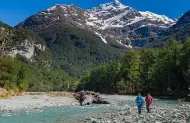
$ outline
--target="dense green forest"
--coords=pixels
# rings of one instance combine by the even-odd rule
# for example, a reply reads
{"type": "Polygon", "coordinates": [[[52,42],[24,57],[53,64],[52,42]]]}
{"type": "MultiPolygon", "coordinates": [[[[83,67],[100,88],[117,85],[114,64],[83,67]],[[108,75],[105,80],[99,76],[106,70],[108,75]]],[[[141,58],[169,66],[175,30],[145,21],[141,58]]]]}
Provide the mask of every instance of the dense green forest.
{"type": "Polygon", "coordinates": [[[149,49],[133,50],[126,52],[122,59],[123,60],[112,62],[111,64],[107,64],[99,67],[86,74],[81,80],[79,85],[78,90],[90,90],[98,92],[107,93],[135,93],[140,92],[145,93],[150,92],[154,94],[164,95],[169,94],[175,95],[176,94],[187,94],[190,83],[190,40],[183,44],[175,40],[171,40],[167,46],[160,48],[153,49],[149,49]]]}
{"type": "Polygon", "coordinates": [[[40,67],[42,68],[36,67],[33,65],[29,65],[17,59],[9,58],[0,58],[0,87],[2,87],[8,90],[13,90],[17,92],[28,91],[74,91],[77,85],[77,80],[70,77],[65,73],[61,70],[57,69],[48,70],[47,68],[40,67]]]}
{"type": "Polygon", "coordinates": [[[123,51],[124,50],[120,49],[114,48],[102,42],[100,37],[91,32],[87,30],[81,29],[64,24],[58,24],[60,23],[49,26],[48,28],[36,29],[39,35],[46,41],[47,45],[47,47],[51,50],[53,62],[53,66],[60,66],[60,68],[66,72],[71,76],[73,77],[80,78],[83,74],[85,71],[90,70],[98,65],[107,63],[121,58],[120,56],[123,51]]]}

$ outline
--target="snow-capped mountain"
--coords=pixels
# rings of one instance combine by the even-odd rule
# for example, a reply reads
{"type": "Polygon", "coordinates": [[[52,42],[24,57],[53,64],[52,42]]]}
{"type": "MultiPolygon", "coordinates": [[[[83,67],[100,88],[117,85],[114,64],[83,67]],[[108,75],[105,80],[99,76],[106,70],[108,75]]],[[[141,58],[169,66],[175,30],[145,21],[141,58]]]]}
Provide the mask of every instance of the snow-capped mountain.
{"type": "Polygon", "coordinates": [[[79,8],[74,5],[66,5],[58,4],[34,15],[18,25],[18,26],[22,26],[26,28],[32,28],[35,30],[38,26],[43,27],[57,23],[62,24],[68,24],[80,28],[86,29],[91,31],[100,37],[105,44],[111,44],[109,40],[115,41],[116,44],[121,45],[125,47],[131,47],[131,45],[138,46],[142,46],[146,43],[153,39],[159,38],[159,34],[175,23],[175,21],[163,15],[159,15],[148,11],[144,12],[138,11],[131,7],[124,5],[118,0],[114,0],[113,2],[102,4],[89,10],[84,10],[79,8]]]}
{"type": "Polygon", "coordinates": [[[176,23],[169,28],[168,27],[167,31],[161,34],[159,40],[157,41],[155,41],[146,45],[145,47],[159,47],[165,45],[169,43],[171,39],[175,39],[182,42],[183,43],[187,41],[189,39],[190,35],[190,11],[185,12],[179,19],[178,19],[176,23]]]}
{"type": "Polygon", "coordinates": [[[88,18],[88,20],[87,24],[90,26],[104,30],[108,28],[121,27],[128,26],[136,23],[140,21],[148,21],[150,22],[145,25],[154,25],[166,28],[172,24],[176,22],[175,21],[163,15],[159,15],[148,11],[144,12],[141,12],[134,9],[128,6],[126,6],[122,4],[117,0],[113,1],[115,2],[112,2],[100,5],[99,7],[93,8],[94,9],[88,11],[91,13],[89,20],[88,18]]]}
{"type": "Polygon", "coordinates": [[[32,25],[36,27],[40,25],[42,25],[46,26],[54,24],[58,22],[64,23],[66,24],[70,24],[74,26],[81,27],[85,26],[86,21],[84,20],[87,18],[86,15],[87,12],[86,11],[79,8],[74,5],[70,5],[58,4],[56,5],[51,7],[38,13],[37,14],[30,17],[23,22],[18,25],[22,25],[27,28],[27,27],[30,28],[31,26],[32,25]]]}
{"type": "Polygon", "coordinates": [[[91,14],[87,20],[86,19],[86,24],[98,32],[99,32],[104,36],[106,35],[123,44],[128,44],[132,43],[132,45],[137,46],[141,46],[145,43],[152,39],[159,38],[159,33],[166,30],[169,27],[174,24],[175,24],[175,20],[171,19],[164,15],[160,15],[150,12],[146,11],[146,12],[137,11],[137,10],[131,7],[124,5],[117,0],[114,1],[109,3],[107,3],[103,4],[98,7],[94,7],[93,9],[87,11],[91,14]]]}
{"type": "Polygon", "coordinates": [[[138,11],[135,10],[130,7],[126,6],[125,6],[118,1],[114,1],[114,2],[103,4],[96,8],[94,8],[91,10],[89,10],[90,15],[91,14],[90,18],[87,19],[88,23],[86,23],[90,26],[94,26],[96,28],[100,28],[98,29],[104,30],[108,28],[117,27],[123,27],[127,25],[128,24],[132,23],[132,21],[140,20],[143,19],[138,11]],[[136,19],[136,20],[134,19],[135,17],[136,19]],[[132,20],[133,19],[135,20],[132,20]]]}
{"type": "Polygon", "coordinates": [[[167,23],[169,27],[170,25],[175,23],[176,22],[172,19],[171,19],[164,15],[160,15],[147,11],[143,12],[140,12],[142,16],[146,18],[147,19],[151,20],[152,21],[163,23],[164,26],[164,24],[167,25],[167,23]]]}

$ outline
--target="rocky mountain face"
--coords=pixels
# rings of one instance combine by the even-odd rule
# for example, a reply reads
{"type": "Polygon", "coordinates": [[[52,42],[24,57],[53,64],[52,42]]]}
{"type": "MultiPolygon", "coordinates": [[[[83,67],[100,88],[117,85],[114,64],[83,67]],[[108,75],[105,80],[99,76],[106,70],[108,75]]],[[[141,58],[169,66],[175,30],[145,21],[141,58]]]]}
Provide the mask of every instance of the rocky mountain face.
{"type": "Polygon", "coordinates": [[[146,43],[153,39],[155,39],[159,38],[159,33],[166,30],[170,26],[175,23],[175,21],[163,15],[159,15],[146,11],[148,12],[142,12],[138,11],[133,8],[126,6],[122,4],[117,0],[114,1],[114,2],[103,4],[98,7],[94,8],[91,10],[89,10],[91,16],[92,17],[88,19],[88,21],[87,25],[91,26],[91,27],[99,32],[105,36],[111,37],[112,38],[116,41],[125,45],[139,46],[143,46],[146,43]]]}
{"type": "Polygon", "coordinates": [[[6,56],[13,57],[13,58],[18,56],[21,57],[22,57],[30,61],[31,62],[37,62],[47,66],[49,66],[50,62],[49,54],[48,54],[46,45],[43,39],[42,39],[34,33],[32,31],[21,29],[16,29],[9,26],[1,22],[0,23],[0,57],[8,57],[6,56]]]}
{"type": "Polygon", "coordinates": [[[177,22],[176,25],[176,26],[180,27],[178,26],[184,26],[188,24],[190,24],[190,11],[188,11],[182,15],[177,22]]]}
{"type": "Polygon", "coordinates": [[[16,27],[20,27],[21,26],[25,28],[30,28],[38,30],[38,28],[45,28],[56,23],[68,24],[69,25],[78,27],[82,28],[85,24],[85,20],[87,17],[86,12],[83,10],[79,8],[74,5],[64,5],[58,4],[56,5],[38,13],[37,14],[30,17],[23,22],[16,26],[16,27]]]}
{"type": "Polygon", "coordinates": [[[168,43],[171,39],[175,39],[181,41],[182,43],[188,40],[190,36],[190,11],[188,11],[182,15],[178,20],[176,23],[176,24],[173,25],[164,32],[161,35],[160,33],[160,37],[159,40],[155,40],[151,43],[146,45],[145,47],[159,47],[168,43]]]}
{"type": "Polygon", "coordinates": [[[177,32],[183,29],[190,24],[190,11],[188,11],[182,15],[178,20],[176,23],[177,24],[174,24],[170,29],[169,27],[168,34],[172,34],[177,32]]]}
{"type": "Polygon", "coordinates": [[[115,0],[112,2],[103,4],[97,7],[95,7],[89,10],[84,10],[73,5],[64,5],[58,4],[45,10],[38,13],[30,17],[23,22],[16,26],[18,27],[22,27],[31,29],[39,31],[40,29],[45,28],[52,25],[56,23],[63,24],[67,24],[74,27],[81,28],[88,30],[100,37],[103,42],[117,48],[128,48],[134,46],[144,46],[148,42],[154,39],[159,39],[159,35],[167,30],[171,26],[176,23],[175,21],[163,15],[159,15],[148,11],[144,12],[138,11],[128,6],[124,5],[117,0],[115,0]]]}

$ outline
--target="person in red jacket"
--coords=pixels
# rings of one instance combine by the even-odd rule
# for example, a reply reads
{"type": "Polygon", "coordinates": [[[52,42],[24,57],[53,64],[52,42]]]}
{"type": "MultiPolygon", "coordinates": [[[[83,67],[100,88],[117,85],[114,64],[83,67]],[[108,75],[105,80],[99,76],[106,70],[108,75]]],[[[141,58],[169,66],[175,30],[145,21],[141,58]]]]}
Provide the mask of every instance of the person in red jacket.
{"type": "Polygon", "coordinates": [[[150,106],[153,102],[153,99],[151,95],[149,94],[151,93],[148,93],[145,99],[146,104],[146,108],[149,114],[150,110],[150,106]]]}

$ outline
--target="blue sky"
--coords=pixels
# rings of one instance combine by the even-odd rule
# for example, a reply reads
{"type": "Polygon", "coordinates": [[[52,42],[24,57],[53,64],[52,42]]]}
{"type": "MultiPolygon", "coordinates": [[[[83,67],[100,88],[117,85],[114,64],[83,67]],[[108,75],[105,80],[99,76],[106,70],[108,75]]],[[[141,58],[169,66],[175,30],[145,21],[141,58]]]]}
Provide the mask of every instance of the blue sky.
{"type": "MultiPolygon", "coordinates": [[[[28,17],[40,11],[50,7],[56,4],[74,4],[79,7],[85,9],[89,9],[100,4],[113,1],[114,0],[1,0],[0,9],[0,20],[12,26],[14,26],[28,17]]],[[[138,10],[145,11],[147,10],[153,12],[160,14],[164,14],[172,18],[176,18],[180,17],[183,13],[190,9],[190,0],[119,0],[124,4],[130,6],[138,10]]]]}

